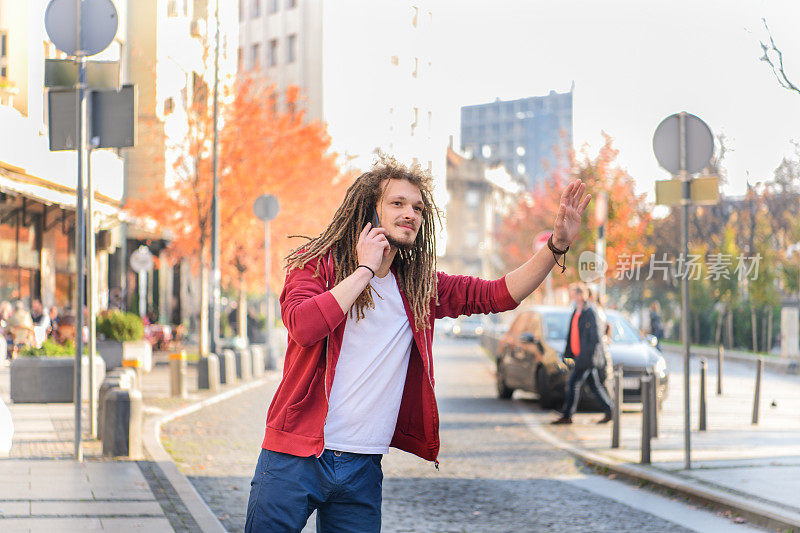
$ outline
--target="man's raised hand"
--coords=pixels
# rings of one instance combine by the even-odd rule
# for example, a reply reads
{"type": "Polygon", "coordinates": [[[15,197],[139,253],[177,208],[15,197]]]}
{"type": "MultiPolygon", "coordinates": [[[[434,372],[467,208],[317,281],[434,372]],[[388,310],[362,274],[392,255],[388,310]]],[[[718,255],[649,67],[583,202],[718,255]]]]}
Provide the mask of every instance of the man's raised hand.
{"type": "Polygon", "coordinates": [[[559,207],[554,224],[554,229],[552,238],[554,246],[561,250],[563,250],[570,246],[580,231],[582,215],[588,204],[591,199],[591,194],[584,194],[586,188],[585,184],[579,179],[569,183],[562,193],[559,207]]]}

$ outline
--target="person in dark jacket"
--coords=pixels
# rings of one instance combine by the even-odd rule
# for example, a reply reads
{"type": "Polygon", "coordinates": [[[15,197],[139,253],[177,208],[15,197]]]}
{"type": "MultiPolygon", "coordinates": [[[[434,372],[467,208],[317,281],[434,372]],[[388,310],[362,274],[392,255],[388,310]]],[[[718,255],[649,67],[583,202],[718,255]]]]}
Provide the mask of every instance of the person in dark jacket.
{"type": "Polygon", "coordinates": [[[591,392],[604,407],[605,415],[598,423],[606,423],[612,420],[612,405],[609,395],[598,374],[598,367],[605,364],[606,352],[602,337],[605,326],[604,320],[600,319],[588,299],[588,290],[581,284],[575,284],[571,289],[576,308],[571,317],[564,354],[564,358],[572,358],[575,363],[567,384],[565,405],[561,417],[552,424],[571,424],[580,398],[580,393],[584,383],[588,383],[591,392]]]}
{"type": "Polygon", "coordinates": [[[656,348],[661,351],[660,342],[664,334],[664,329],[661,314],[661,309],[658,301],[653,301],[650,306],[650,311],[649,313],[651,334],[656,337],[656,348]]]}

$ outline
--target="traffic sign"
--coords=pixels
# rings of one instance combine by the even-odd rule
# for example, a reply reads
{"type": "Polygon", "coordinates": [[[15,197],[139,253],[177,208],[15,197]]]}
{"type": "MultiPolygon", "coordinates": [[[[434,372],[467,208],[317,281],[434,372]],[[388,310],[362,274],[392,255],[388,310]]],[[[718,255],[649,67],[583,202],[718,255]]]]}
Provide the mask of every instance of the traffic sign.
{"type": "Polygon", "coordinates": [[[107,48],[115,38],[118,27],[118,18],[116,8],[111,0],[80,0],[81,5],[80,16],[81,34],[80,45],[83,50],[78,50],[77,28],[78,12],[76,0],[51,0],[45,11],[45,27],[49,38],[55,44],[56,48],[70,56],[90,56],[98,54],[107,48]]]}
{"type": "Polygon", "coordinates": [[[706,123],[694,115],[687,113],[676,113],[663,120],[656,129],[653,139],[653,147],[658,163],[672,175],[678,175],[683,169],[690,175],[700,172],[707,166],[713,154],[714,143],[713,136],[710,129],[706,123]],[[681,168],[681,143],[680,126],[681,114],[684,118],[685,138],[683,144],[683,150],[685,154],[685,168],[681,168]]]}
{"type": "Polygon", "coordinates": [[[149,270],[153,267],[153,256],[149,249],[146,246],[142,245],[130,255],[130,263],[131,267],[135,272],[140,273],[149,270]]]}
{"type": "Polygon", "coordinates": [[[278,200],[274,195],[265,194],[258,197],[253,204],[253,209],[256,217],[266,222],[275,218],[279,211],[279,205],[278,200]]]}
{"type": "MultiPolygon", "coordinates": [[[[712,205],[719,202],[719,178],[715,175],[696,177],[690,181],[690,198],[692,203],[698,205],[712,205]]],[[[682,196],[682,182],[679,180],[672,179],[668,180],[656,180],[656,205],[680,205],[682,196]]]]}

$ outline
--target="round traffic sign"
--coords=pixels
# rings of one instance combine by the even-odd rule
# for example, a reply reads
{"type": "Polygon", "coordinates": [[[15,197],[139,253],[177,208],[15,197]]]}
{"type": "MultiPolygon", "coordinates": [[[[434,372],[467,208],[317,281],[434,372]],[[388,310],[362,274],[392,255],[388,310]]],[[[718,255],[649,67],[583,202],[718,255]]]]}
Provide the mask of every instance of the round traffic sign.
{"type": "Polygon", "coordinates": [[[689,174],[697,173],[707,166],[713,154],[714,140],[710,129],[706,123],[696,116],[688,113],[677,113],[669,116],[661,122],[654,133],[653,142],[653,148],[660,166],[675,176],[683,169],[689,174]],[[684,144],[686,168],[681,168],[680,147],[680,123],[681,115],[684,115],[684,123],[685,139],[684,144]]]}
{"type": "Polygon", "coordinates": [[[275,218],[279,211],[279,205],[278,200],[274,195],[265,194],[258,197],[253,204],[253,209],[256,217],[266,222],[275,218]]]}
{"type": "MultiPolygon", "coordinates": [[[[81,56],[88,56],[96,55],[106,49],[115,38],[119,23],[116,8],[111,0],[81,0],[81,56]]],[[[77,40],[77,0],[50,0],[45,12],[45,26],[47,34],[50,39],[59,50],[71,56],[77,56],[79,51],[77,40]]]]}
{"type": "Polygon", "coordinates": [[[137,273],[149,270],[153,265],[153,256],[148,247],[142,245],[130,255],[130,262],[131,268],[137,273]]]}

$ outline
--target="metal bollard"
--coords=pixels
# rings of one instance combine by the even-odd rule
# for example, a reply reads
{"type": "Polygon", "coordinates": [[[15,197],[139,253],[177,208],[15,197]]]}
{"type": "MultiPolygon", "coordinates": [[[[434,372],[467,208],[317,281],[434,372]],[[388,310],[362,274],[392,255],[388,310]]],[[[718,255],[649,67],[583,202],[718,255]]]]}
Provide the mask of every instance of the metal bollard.
{"type": "Polygon", "coordinates": [[[723,372],[724,352],[724,347],[720,344],[717,351],[717,395],[723,395],[722,376],[723,372]]]}
{"type": "Polygon", "coordinates": [[[187,385],[186,380],[187,368],[186,353],[183,351],[170,354],[169,358],[170,372],[170,393],[171,397],[187,398],[187,385]]]}
{"type": "Polygon", "coordinates": [[[138,359],[123,359],[122,364],[123,367],[133,370],[135,372],[137,384],[141,384],[143,372],[142,367],[142,361],[138,359]]]}
{"type": "Polygon", "coordinates": [[[757,361],[755,386],[753,410],[752,417],[752,424],[754,425],[758,424],[759,420],[760,395],[762,375],[763,365],[763,360],[760,356],[757,361]]]}
{"type": "Polygon", "coordinates": [[[216,354],[210,353],[205,357],[201,357],[198,362],[198,389],[216,391],[220,389],[220,369],[219,360],[216,354]]]}
{"type": "Polygon", "coordinates": [[[126,456],[133,458],[142,458],[142,394],[137,390],[124,390],[115,388],[108,391],[105,397],[103,433],[103,455],[107,457],[126,456]]]}
{"type": "Polygon", "coordinates": [[[650,397],[651,402],[650,409],[650,426],[651,438],[658,438],[659,433],[658,430],[658,395],[659,379],[656,373],[653,371],[650,389],[651,392],[650,397]]]}
{"type": "Polygon", "coordinates": [[[621,418],[623,393],[622,389],[623,375],[623,364],[619,364],[614,367],[614,405],[612,427],[612,441],[611,448],[620,448],[620,426],[621,418]]]}
{"type": "Polygon", "coordinates": [[[223,349],[221,353],[219,366],[220,374],[220,383],[229,385],[236,383],[237,380],[236,357],[233,351],[229,349],[223,349]]]}
{"type": "Polygon", "coordinates": [[[248,381],[252,379],[252,362],[250,352],[248,348],[235,350],[236,372],[237,378],[243,381],[248,381]]]}
{"type": "Polygon", "coordinates": [[[705,358],[700,359],[700,379],[699,414],[699,431],[707,431],[707,420],[706,397],[706,386],[707,362],[705,358]]]}
{"type": "Polygon", "coordinates": [[[252,361],[252,373],[254,378],[260,378],[264,376],[265,370],[264,353],[261,347],[257,346],[252,346],[250,350],[252,361]]]}
{"type": "Polygon", "coordinates": [[[125,390],[129,390],[133,388],[133,383],[132,374],[125,372],[119,372],[108,376],[104,379],[100,386],[98,393],[97,425],[98,439],[102,440],[103,436],[104,410],[105,398],[108,392],[115,388],[125,390]]]}
{"type": "Polygon", "coordinates": [[[640,391],[642,400],[642,429],[641,452],[640,464],[651,464],[651,443],[650,410],[652,407],[650,386],[652,386],[652,375],[644,375],[641,379],[641,387],[640,391]]]}

